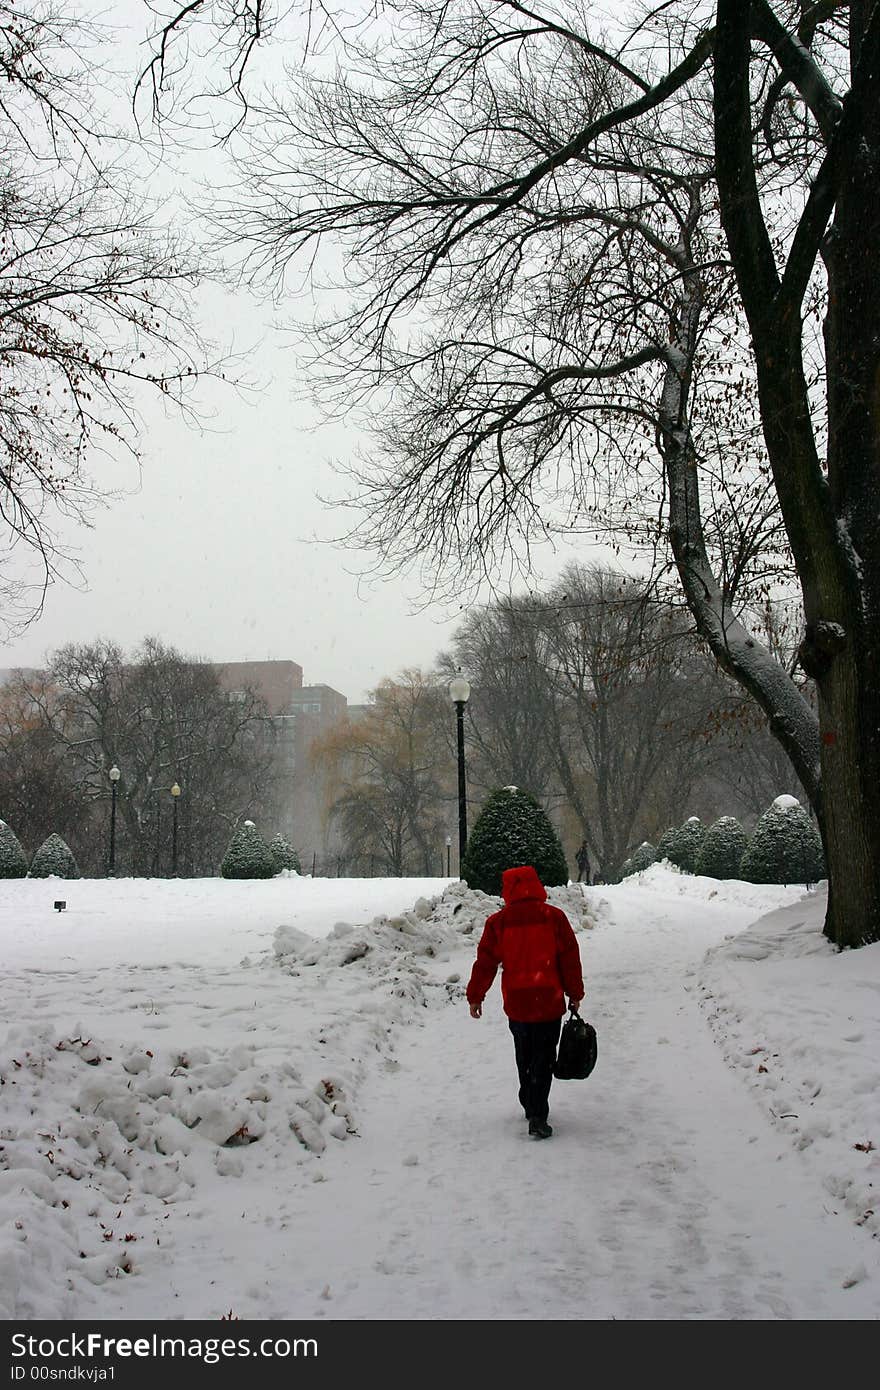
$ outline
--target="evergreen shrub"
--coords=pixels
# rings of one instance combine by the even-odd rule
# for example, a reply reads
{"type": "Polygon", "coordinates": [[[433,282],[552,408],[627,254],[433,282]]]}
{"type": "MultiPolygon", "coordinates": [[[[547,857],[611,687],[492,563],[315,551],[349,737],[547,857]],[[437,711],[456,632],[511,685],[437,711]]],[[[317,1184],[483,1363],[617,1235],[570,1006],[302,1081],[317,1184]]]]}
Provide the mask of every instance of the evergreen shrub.
{"type": "Polygon", "coordinates": [[[37,850],[32,858],[29,873],[30,878],[46,878],[52,876],[68,879],[75,879],[81,877],[78,865],[72,852],[64,840],[59,835],[52,833],[37,850]]]}
{"type": "Polygon", "coordinates": [[[261,835],[252,821],[247,820],[238,827],[232,836],[220,868],[220,876],[227,879],[267,879],[273,877],[277,871],[274,857],[272,851],[261,835]]]}
{"type": "Polygon", "coordinates": [[[628,861],[629,867],[628,874],[638,873],[651,866],[656,861],[656,849],[650,842],[645,841],[637,847],[628,861]]]}
{"type": "Polygon", "coordinates": [[[470,887],[491,895],[501,895],[501,875],[507,868],[532,864],[545,887],[568,884],[568,870],[562,845],[553,825],[536,799],[529,793],[516,787],[509,786],[495,790],[486,801],[475,823],[460,870],[461,877],[470,887]]]}
{"type": "Polygon", "coordinates": [[[27,858],[20,842],[15,834],[5,821],[0,820],[0,878],[10,879],[26,877],[28,872],[27,858]]]}
{"type": "Polygon", "coordinates": [[[748,835],[735,817],[723,816],[714,822],[707,830],[697,857],[695,872],[699,875],[711,877],[721,880],[735,879],[739,877],[741,860],[748,843],[748,835]]]}
{"type": "Polygon", "coordinates": [[[706,831],[698,817],[690,817],[676,832],[670,847],[664,856],[684,873],[695,874],[697,859],[706,831]]]}
{"type": "Polygon", "coordinates": [[[281,834],[277,833],[269,843],[269,848],[276,866],[275,872],[279,873],[284,870],[294,871],[298,874],[302,872],[300,860],[296,852],[290,844],[281,834]]]}
{"type": "Polygon", "coordinates": [[[670,827],[661,836],[657,844],[655,852],[655,862],[660,862],[664,860],[672,861],[671,854],[675,846],[679,830],[675,827],[670,827]]]}
{"type": "Polygon", "coordinates": [[[739,876],[748,882],[766,884],[815,883],[826,876],[821,839],[807,812],[794,797],[786,795],[777,798],[759,820],[743,855],[739,876]]]}

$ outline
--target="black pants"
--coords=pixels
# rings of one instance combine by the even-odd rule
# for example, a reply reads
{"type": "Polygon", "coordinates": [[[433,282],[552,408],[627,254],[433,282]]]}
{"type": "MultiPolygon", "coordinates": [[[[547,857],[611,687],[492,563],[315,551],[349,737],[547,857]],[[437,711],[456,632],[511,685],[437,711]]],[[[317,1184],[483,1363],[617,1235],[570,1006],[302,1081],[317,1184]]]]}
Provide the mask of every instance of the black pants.
{"type": "Polygon", "coordinates": [[[517,1022],[509,1019],[509,1027],[514,1039],[515,1052],[520,1084],[519,1099],[527,1117],[546,1121],[549,1110],[549,1097],[562,1018],[546,1022],[517,1022]]]}

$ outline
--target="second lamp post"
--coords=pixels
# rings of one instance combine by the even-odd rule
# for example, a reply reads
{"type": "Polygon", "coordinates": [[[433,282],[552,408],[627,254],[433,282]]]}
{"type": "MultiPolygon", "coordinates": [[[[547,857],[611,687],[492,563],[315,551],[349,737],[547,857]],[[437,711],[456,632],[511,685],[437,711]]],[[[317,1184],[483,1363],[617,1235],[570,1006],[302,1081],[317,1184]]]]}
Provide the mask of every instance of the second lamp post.
{"type": "Polygon", "coordinates": [[[108,871],[109,876],[115,876],[115,850],[116,828],[117,795],[118,785],[121,776],[120,769],[115,765],[110,768],[108,775],[111,785],[111,804],[110,837],[108,871]]]}
{"type": "Polygon", "coordinates": [[[181,794],[181,789],[176,780],[169,790],[173,800],[172,848],[172,876],[177,876],[178,854],[178,800],[181,794]]]}
{"type": "Polygon", "coordinates": [[[470,696],[470,686],[467,680],[459,674],[450,683],[450,695],[456,706],[457,718],[458,791],[459,837],[459,877],[467,845],[467,821],[464,740],[464,707],[470,696]]]}

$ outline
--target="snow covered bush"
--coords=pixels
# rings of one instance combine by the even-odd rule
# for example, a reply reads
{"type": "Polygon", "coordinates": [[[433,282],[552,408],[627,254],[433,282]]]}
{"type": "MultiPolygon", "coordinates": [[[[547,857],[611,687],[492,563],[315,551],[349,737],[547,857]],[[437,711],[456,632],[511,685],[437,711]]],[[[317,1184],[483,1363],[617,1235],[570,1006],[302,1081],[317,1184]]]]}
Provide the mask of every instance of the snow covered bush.
{"type": "Polygon", "coordinates": [[[248,820],[238,827],[231,839],[220,868],[220,876],[227,879],[260,879],[273,878],[278,871],[272,851],[260,834],[252,821],[248,820]]]}
{"type": "Polygon", "coordinates": [[[739,878],[741,861],[748,842],[748,835],[735,817],[723,816],[714,822],[707,830],[697,857],[695,870],[696,874],[724,880],[739,878]]]}
{"type": "Polygon", "coordinates": [[[17,837],[11,829],[4,821],[0,820],[0,878],[23,878],[27,876],[28,868],[26,856],[22,846],[17,837]]]}
{"type": "Polygon", "coordinates": [[[674,838],[664,857],[686,873],[695,874],[698,855],[707,831],[698,817],[690,817],[674,834],[674,838]]]}
{"type": "Polygon", "coordinates": [[[794,796],[784,795],[777,798],[759,820],[741,861],[740,877],[748,882],[763,884],[815,883],[826,876],[821,840],[808,814],[794,796]]]}
{"type": "Polygon", "coordinates": [[[489,797],[475,823],[460,870],[461,877],[470,887],[491,895],[499,895],[501,891],[501,875],[505,869],[521,865],[533,865],[544,886],[567,885],[568,870],[561,842],[547,815],[532,795],[514,786],[496,789],[489,797]]]}
{"type": "Polygon", "coordinates": [[[637,848],[626,862],[629,866],[623,876],[640,872],[649,867],[656,861],[656,849],[649,841],[644,841],[637,848]]]}
{"type": "Polygon", "coordinates": [[[674,826],[665,831],[658,841],[655,852],[655,862],[660,862],[666,860],[673,862],[671,858],[671,852],[675,845],[678,834],[678,829],[674,826]]]}
{"type": "Polygon", "coordinates": [[[286,870],[301,873],[301,864],[298,856],[292,845],[278,832],[269,843],[269,848],[274,860],[276,873],[286,870]]]}
{"type": "Polygon", "coordinates": [[[58,835],[53,833],[43,843],[34,854],[30,865],[29,876],[33,878],[43,878],[54,876],[70,879],[82,877],[73,854],[64,840],[58,835]]]}

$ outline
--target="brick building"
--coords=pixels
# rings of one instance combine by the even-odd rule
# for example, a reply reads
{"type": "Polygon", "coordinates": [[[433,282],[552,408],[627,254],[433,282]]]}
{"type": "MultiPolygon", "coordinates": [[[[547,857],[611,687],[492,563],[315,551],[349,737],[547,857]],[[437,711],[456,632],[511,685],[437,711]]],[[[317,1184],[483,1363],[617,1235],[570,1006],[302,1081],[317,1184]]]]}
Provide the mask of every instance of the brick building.
{"type": "Polygon", "coordinates": [[[214,664],[223,688],[231,693],[250,687],[265,701],[279,734],[280,760],[286,771],[293,772],[304,766],[308,750],[315,740],[347,716],[348,698],[328,685],[302,686],[303,667],[292,661],[269,660],[214,664]]]}
{"type": "Polygon", "coordinates": [[[347,697],[325,684],[306,686],[302,684],[303,668],[294,661],[277,661],[214,663],[223,688],[231,693],[249,688],[265,699],[277,736],[275,766],[277,806],[283,829],[307,861],[314,852],[320,858],[329,852],[325,812],[325,790],[320,776],[310,764],[308,754],[314,742],[347,717],[349,710],[347,697]]]}
{"type": "Polygon", "coordinates": [[[222,688],[232,693],[249,688],[255,690],[262,698],[273,716],[292,713],[294,702],[302,688],[303,669],[292,660],[231,662],[223,664],[212,663],[218,674],[222,688]]]}

